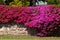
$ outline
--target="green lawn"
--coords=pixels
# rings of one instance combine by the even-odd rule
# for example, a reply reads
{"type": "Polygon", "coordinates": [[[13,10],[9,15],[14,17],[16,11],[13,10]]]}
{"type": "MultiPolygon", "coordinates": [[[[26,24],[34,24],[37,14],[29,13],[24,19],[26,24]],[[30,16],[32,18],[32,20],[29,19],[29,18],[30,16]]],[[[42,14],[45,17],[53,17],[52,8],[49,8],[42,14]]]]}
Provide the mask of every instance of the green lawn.
{"type": "Polygon", "coordinates": [[[60,40],[60,37],[41,37],[29,36],[14,36],[10,35],[8,36],[4,35],[6,36],[0,36],[0,40],[60,40]]]}

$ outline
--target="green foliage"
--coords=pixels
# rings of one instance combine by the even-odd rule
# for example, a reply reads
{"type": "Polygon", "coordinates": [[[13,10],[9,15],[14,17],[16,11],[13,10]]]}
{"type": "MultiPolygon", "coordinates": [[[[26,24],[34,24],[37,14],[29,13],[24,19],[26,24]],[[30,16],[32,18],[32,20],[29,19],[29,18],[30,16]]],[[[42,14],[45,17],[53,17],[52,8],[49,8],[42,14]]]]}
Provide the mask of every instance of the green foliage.
{"type": "Polygon", "coordinates": [[[9,4],[9,5],[14,6],[22,6],[22,2],[18,0],[14,0],[14,1],[9,4]]]}
{"type": "Polygon", "coordinates": [[[14,6],[29,6],[30,5],[29,1],[25,0],[14,0],[13,2],[9,3],[9,5],[14,6]]]}
{"type": "Polygon", "coordinates": [[[55,0],[55,3],[58,4],[58,0],[55,0]]]}
{"type": "Polygon", "coordinates": [[[54,4],[58,7],[60,7],[59,0],[45,0],[49,3],[47,4],[54,4]]]}
{"type": "Polygon", "coordinates": [[[27,0],[21,0],[23,4],[23,6],[29,6],[30,4],[31,3],[27,0]]]}
{"type": "Polygon", "coordinates": [[[1,0],[0,0],[0,4],[5,4],[5,2],[4,2],[1,0]]]}
{"type": "Polygon", "coordinates": [[[55,5],[58,7],[60,7],[60,4],[55,5]]]}
{"type": "Polygon", "coordinates": [[[58,4],[58,0],[45,0],[49,3],[47,4],[58,4]]]}

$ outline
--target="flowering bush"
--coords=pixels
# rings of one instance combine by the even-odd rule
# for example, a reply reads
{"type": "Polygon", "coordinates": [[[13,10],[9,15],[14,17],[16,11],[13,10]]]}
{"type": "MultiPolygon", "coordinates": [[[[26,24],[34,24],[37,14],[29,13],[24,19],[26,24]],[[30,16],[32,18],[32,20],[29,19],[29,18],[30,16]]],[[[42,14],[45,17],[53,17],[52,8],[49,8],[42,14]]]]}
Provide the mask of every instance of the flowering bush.
{"type": "MultiPolygon", "coordinates": [[[[33,8],[33,7],[31,7],[31,10],[33,10],[34,9],[35,12],[32,11],[33,12],[33,14],[36,14],[37,10],[39,10],[40,12],[38,12],[39,15],[35,15],[35,16],[31,14],[32,16],[30,17],[30,19],[28,18],[30,21],[26,22],[25,25],[31,28],[34,28],[34,27],[37,28],[37,30],[40,30],[40,31],[38,31],[38,33],[37,34],[38,36],[46,36],[49,35],[52,31],[57,30],[58,27],[56,27],[60,25],[60,11],[59,11],[60,8],[58,8],[54,6],[41,6],[40,7],[38,6],[39,7],[33,8]],[[36,9],[36,12],[35,9],[36,9]],[[37,9],[36,8],[37,8],[37,9]]],[[[31,12],[31,11],[30,12],[31,12]]]]}
{"type": "Polygon", "coordinates": [[[57,6],[46,5],[48,6],[43,6],[29,7],[18,7],[10,6],[0,5],[0,23],[6,23],[11,22],[22,23],[29,28],[36,28],[37,30],[37,34],[35,35],[40,36],[47,36],[52,32],[56,30],[58,30],[60,23],[60,8],[55,7],[57,6]]]}

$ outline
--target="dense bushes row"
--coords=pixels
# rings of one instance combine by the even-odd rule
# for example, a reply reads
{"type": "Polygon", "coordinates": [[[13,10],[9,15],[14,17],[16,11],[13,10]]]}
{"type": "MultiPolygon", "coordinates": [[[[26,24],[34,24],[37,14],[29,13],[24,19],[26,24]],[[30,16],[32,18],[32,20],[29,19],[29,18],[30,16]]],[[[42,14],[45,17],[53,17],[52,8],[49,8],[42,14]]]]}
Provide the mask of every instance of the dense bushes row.
{"type": "Polygon", "coordinates": [[[47,36],[53,31],[58,30],[58,29],[60,26],[60,8],[58,8],[55,6],[49,5],[43,6],[29,7],[18,7],[10,6],[0,5],[0,23],[4,23],[13,22],[18,23],[22,23],[29,28],[36,28],[38,32],[37,33],[36,35],[41,36],[47,36]]]}
{"type": "MultiPolygon", "coordinates": [[[[34,7],[35,3],[36,0],[31,0],[33,1],[29,0],[0,0],[0,4],[8,5],[13,6],[22,6],[20,7],[25,6],[32,6],[33,5],[34,7]]],[[[58,7],[60,7],[60,1],[58,0],[43,0],[41,1],[45,1],[49,4],[53,4],[57,6],[58,7]]]]}

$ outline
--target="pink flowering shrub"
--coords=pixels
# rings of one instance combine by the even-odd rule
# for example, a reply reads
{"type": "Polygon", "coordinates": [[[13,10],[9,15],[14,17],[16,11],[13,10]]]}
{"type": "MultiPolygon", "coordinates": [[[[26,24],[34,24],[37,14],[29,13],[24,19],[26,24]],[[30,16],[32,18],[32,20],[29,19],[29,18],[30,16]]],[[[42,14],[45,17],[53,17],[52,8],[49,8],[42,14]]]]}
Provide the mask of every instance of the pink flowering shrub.
{"type": "Polygon", "coordinates": [[[40,36],[47,36],[52,32],[56,30],[58,30],[58,29],[60,25],[60,8],[58,8],[55,6],[48,5],[44,6],[28,7],[16,7],[12,6],[0,5],[0,23],[4,23],[13,22],[18,23],[22,23],[29,28],[36,28],[37,30],[37,34],[35,35],[40,36]]]}
{"type": "Polygon", "coordinates": [[[32,11],[34,15],[35,14],[36,14],[37,10],[36,12],[35,9],[40,11],[41,12],[38,12],[39,15],[35,15],[35,16],[31,14],[33,16],[29,18],[31,19],[27,18],[31,21],[29,21],[24,24],[28,27],[33,28],[35,27],[38,31],[37,36],[45,36],[49,35],[52,31],[59,30],[56,28],[59,28],[60,22],[60,8],[58,8],[54,6],[40,6],[36,7],[34,8],[35,7],[31,7],[31,10],[34,9],[35,12],[32,11]],[[36,9],[36,8],[37,8],[38,9],[36,9]],[[40,31],[39,32],[39,30],[40,30],[40,31]]]}
{"type": "Polygon", "coordinates": [[[20,23],[25,21],[26,17],[24,16],[26,16],[24,12],[23,14],[23,10],[26,8],[20,7],[16,7],[10,6],[0,5],[0,22],[3,23],[13,22],[20,23]]]}

